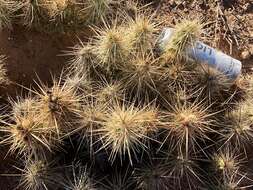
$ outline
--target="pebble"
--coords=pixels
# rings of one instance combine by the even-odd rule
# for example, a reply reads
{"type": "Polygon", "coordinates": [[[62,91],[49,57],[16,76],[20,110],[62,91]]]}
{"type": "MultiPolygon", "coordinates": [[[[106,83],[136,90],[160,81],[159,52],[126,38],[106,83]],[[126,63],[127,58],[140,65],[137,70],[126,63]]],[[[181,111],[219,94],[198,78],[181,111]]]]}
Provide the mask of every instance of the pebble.
{"type": "Polygon", "coordinates": [[[249,45],[249,51],[252,56],[253,54],[253,45],[249,45]]]}
{"type": "Polygon", "coordinates": [[[250,51],[248,50],[244,50],[241,54],[241,58],[244,60],[250,58],[250,51]]]}
{"type": "Polygon", "coordinates": [[[253,38],[253,31],[251,32],[250,33],[250,37],[253,38]]]}

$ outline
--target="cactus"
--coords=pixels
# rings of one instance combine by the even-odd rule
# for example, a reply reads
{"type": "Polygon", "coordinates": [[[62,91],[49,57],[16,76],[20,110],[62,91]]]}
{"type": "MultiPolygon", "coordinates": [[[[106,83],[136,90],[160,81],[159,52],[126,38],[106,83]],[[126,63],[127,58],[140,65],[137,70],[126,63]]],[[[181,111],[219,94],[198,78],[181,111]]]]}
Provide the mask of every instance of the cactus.
{"type": "Polygon", "coordinates": [[[232,146],[237,149],[241,149],[245,150],[251,140],[253,136],[252,131],[252,101],[250,100],[245,100],[244,102],[237,104],[236,108],[232,111],[227,113],[226,118],[225,122],[224,120],[225,127],[222,127],[220,131],[222,135],[221,137],[221,141],[222,139],[224,145],[228,144],[232,146]]]}
{"type": "Polygon", "coordinates": [[[25,168],[23,169],[19,169],[22,173],[19,186],[22,187],[27,190],[34,190],[47,189],[53,187],[57,187],[57,182],[59,185],[59,180],[61,180],[61,177],[57,174],[55,172],[53,167],[52,169],[52,164],[46,162],[41,160],[26,160],[25,163],[25,168]]]}
{"type": "Polygon", "coordinates": [[[111,9],[111,5],[115,3],[117,3],[113,0],[88,0],[83,3],[81,11],[83,15],[83,16],[87,21],[89,23],[96,23],[101,22],[109,13],[110,15],[111,9]]]}
{"type": "Polygon", "coordinates": [[[74,89],[77,93],[77,94],[81,94],[83,96],[89,96],[92,92],[92,83],[90,77],[85,72],[81,72],[82,70],[80,71],[79,69],[80,72],[72,74],[67,75],[65,80],[66,86],[70,86],[69,87],[74,89]]]}
{"type": "Polygon", "coordinates": [[[114,169],[114,172],[110,178],[108,177],[105,182],[102,186],[103,186],[105,190],[111,190],[109,189],[118,190],[127,190],[132,187],[133,187],[133,180],[130,178],[132,177],[130,172],[129,166],[126,170],[124,169],[125,170],[114,169]]]}
{"type": "Polygon", "coordinates": [[[138,189],[148,190],[155,189],[167,190],[170,186],[170,184],[168,182],[168,172],[167,168],[162,161],[152,160],[148,162],[148,164],[145,163],[141,168],[138,168],[136,169],[134,178],[137,182],[137,185],[138,189]]]}
{"type": "Polygon", "coordinates": [[[28,98],[28,99],[17,101],[19,102],[12,102],[13,106],[13,115],[10,122],[5,122],[5,126],[1,127],[1,131],[5,132],[6,135],[1,143],[4,143],[10,145],[10,152],[12,153],[17,152],[18,156],[19,155],[30,157],[32,156],[38,158],[42,157],[46,157],[46,153],[53,150],[51,149],[56,145],[57,141],[55,136],[55,132],[49,127],[44,127],[40,120],[36,114],[37,112],[35,104],[35,100],[28,98]]]}
{"type": "Polygon", "coordinates": [[[233,150],[229,150],[231,149],[229,147],[225,147],[213,156],[213,162],[214,168],[217,173],[221,175],[221,178],[225,178],[225,179],[233,175],[234,172],[238,172],[241,168],[240,168],[245,161],[245,159],[239,157],[241,157],[242,156],[237,154],[237,151],[233,150]]]}
{"type": "Polygon", "coordinates": [[[102,126],[97,131],[103,144],[103,148],[110,150],[109,160],[113,163],[119,154],[121,161],[127,156],[130,160],[130,163],[133,164],[133,159],[136,158],[138,152],[142,149],[147,148],[143,140],[149,140],[148,136],[150,132],[154,130],[155,124],[157,121],[157,115],[156,110],[147,107],[141,108],[137,108],[132,105],[128,106],[123,104],[122,106],[116,104],[116,105],[109,110],[106,114],[105,119],[101,122],[102,126]]]}
{"type": "Polygon", "coordinates": [[[252,188],[252,181],[249,177],[248,179],[246,172],[245,174],[238,174],[236,170],[231,176],[223,181],[223,182],[219,180],[219,181],[218,185],[215,185],[211,186],[211,189],[214,190],[227,190],[244,189],[248,189],[252,188]]]}
{"type": "Polygon", "coordinates": [[[102,103],[112,103],[116,101],[117,102],[122,101],[124,98],[124,90],[123,85],[119,82],[114,82],[110,83],[106,81],[104,81],[100,84],[99,84],[97,88],[98,88],[97,93],[95,95],[97,100],[102,103]]]}
{"type": "Polygon", "coordinates": [[[69,64],[70,65],[69,68],[70,71],[75,73],[84,72],[90,71],[90,68],[94,67],[94,68],[98,65],[94,59],[95,59],[95,53],[93,50],[93,46],[90,44],[84,44],[83,42],[79,42],[81,43],[77,45],[72,48],[72,50],[68,51],[66,51],[64,55],[66,56],[70,56],[74,57],[70,59],[69,64]]]}
{"type": "Polygon", "coordinates": [[[11,28],[11,23],[12,17],[14,16],[15,10],[16,12],[19,6],[20,6],[19,3],[11,0],[12,1],[5,0],[1,0],[0,3],[0,30],[2,30],[4,28],[11,28]]]}
{"type": "Polygon", "coordinates": [[[23,24],[28,27],[32,27],[34,25],[36,26],[40,24],[41,20],[41,5],[43,2],[43,0],[24,0],[23,2],[22,0],[20,7],[19,6],[20,16],[22,19],[23,24]]]}
{"type": "Polygon", "coordinates": [[[44,4],[43,5],[43,9],[44,7],[47,11],[47,15],[48,14],[50,18],[52,18],[56,19],[57,16],[58,18],[58,16],[63,19],[64,17],[64,11],[69,7],[67,6],[71,6],[72,2],[69,0],[54,0],[56,1],[49,0],[45,0],[44,4]]]}
{"type": "Polygon", "coordinates": [[[154,46],[154,42],[153,38],[155,37],[155,32],[156,34],[158,24],[155,22],[153,20],[152,16],[150,17],[145,16],[145,14],[137,14],[135,18],[130,18],[128,22],[129,24],[127,31],[126,38],[127,42],[131,44],[132,48],[135,52],[145,53],[150,50],[152,50],[153,44],[154,46]]]}
{"type": "Polygon", "coordinates": [[[52,87],[48,87],[42,83],[38,84],[39,90],[34,92],[38,97],[38,101],[37,105],[39,110],[39,118],[43,121],[41,121],[45,127],[49,126],[50,127],[54,127],[58,135],[68,132],[74,129],[71,123],[75,117],[77,120],[80,109],[81,109],[80,102],[81,97],[76,94],[76,90],[74,86],[70,86],[65,82],[61,84],[62,79],[57,80],[53,79],[53,83],[52,87]]]}
{"type": "Polygon", "coordinates": [[[90,148],[91,152],[93,149],[95,144],[94,143],[98,141],[98,138],[96,134],[96,130],[100,129],[102,125],[101,124],[105,116],[107,109],[107,104],[98,101],[93,97],[92,96],[90,101],[86,100],[84,102],[80,115],[79,124],[78,128],[71,132],[72,133],[76,133],[78,134],[77,138],[79,143],[80,143],[80,147],[82,145],[84,141],[88,142],[90,144],[90,148]]]}
{"type": "Polygon", "coordinates": [[[91,180],[88,172],[87,167],[83,167],[79,162],[79,164],[75,164],[71,166],[70,170],[73,170],[69,172],[71,174],[68,174],[65,181],[63,185],[64,189],[69,190],[96,190],[95,186],[91,180]]]}
{"type": "Polygon", "coordinates": [[[96,31],[96,39],[94,43],[94,51],[98,60],[100,65],[104,67],[108,70],[113,69],[118,69],[125,61],[128,57],[129,54],[131,50],[131,48],[129,44],[130,43],[125,40],[124,41],[124,36],[121,34],[125,32],[119,27],[114,26],[110,27],[109,28],[107,25],[105,29],[101,29],[96,31]]]}
{"type": "Polygon", "coordinates": [[[194,65],[190,63],[174,63],[164,66],[162,69],[162,73],[163,73],[161,78],[165,81],[164,84],[166,84],[168,89],[168,91],[175,92],[180,89],[184,88],[187,86],[191,87],[192,84],[193,83],[188,81],[194,81],[196,73],[195,73],[194,69],[194,65]]]}
{"type": "Polygon", "coordinates": [[[169,156],[167,163],[168,172],[167,176],[171,179],[170,182],[171,187],[172,187],[176,186],[178,190],[188,189],[192,189],[196,185],[200,186],[199,187],[203,186],[203,177],[202,177],[200,172],[201,170],[197,164],[195,159],[189,156],[188,154],[186,155],[180,151],[179,150],[178,154],[172,155],[171,159],[169,156]]]}
{"type": "Polygon", "coordinates": [[[197,38],[201,33],[202,26],[200,22],[197,20],[182,20],[181,22],[175,25],[175,29],[174,34],[168,43],[164,48],[164,52],[163,52],[162,56],[165,60],[166,61],[170,61],[174,62],[176,60],[180,60],[184,57],[188,58],[187,57],[186,53],[186,49],[194,44],[197,38]]]}
{"type": "Polygon", "coordinates": [[[185,101],[183,102],[178,99],[176,100],[178,101],[173,103],[175,104],[169,107],[168,111],[163,111],[162,122],[160,127],[166,130],[168,135],[167,134],[166,139],[170,139],[170,145],[173,149],[175,148],[185,150],[187,156],[189,151],[194,150],[195,152],[202,151],[197,140],[204,141],[209,139],[208,134],[211,132],[215,132],[215,129],[212,127],[215,123],[212,117],[213,117],[214,113],[208,112],[208,109],[203,102],[196,101],[192,103],[185,101]]]}
{"type": "Polygon", "coordinates": [[[253,93],[253,83],[252,83],[253,81],[252,74],[246,74],[241,76],[236,80],[236,81],[234,85],[236,89],[237,93],[238,94],[239,94],[241,100],[250,99],[248,98],[252,97],[253,93]]]}
{"type": "Polygon", "coordinates": [[[129,62],[129,63],[122,68],[122,73],[123,77],[122,80],[125,87],[129,92],[132,92],[131,96],[135,95],[138,98],[145,94],[146,95],[148,91],[149,92],[154,91],[155,94],[159,94],[159,91],[157,85],[160,81],[159,80],[163,74],[161,66],[159,66],[159,64],[156,59],[151,55],[153,54],[142,54],[142,55],[134,57],[129,62]]]}
{"type": "Polygon", "coordinates": [[[232,94],[233,94],[233,91],[231,91],[232,81],[228,78],[222,73],[219,72],[212,68],[208,67],[204,65],[199,66],[201,67],[196,68],[198,74],[194,77],[196,77],[194,81],[195,81],[196,90],[201,89],[199,90],[203,93],[202,97],[206,98],[210,105],[216,102],[228,103],[229,99],[230,99],[232,94]]]}

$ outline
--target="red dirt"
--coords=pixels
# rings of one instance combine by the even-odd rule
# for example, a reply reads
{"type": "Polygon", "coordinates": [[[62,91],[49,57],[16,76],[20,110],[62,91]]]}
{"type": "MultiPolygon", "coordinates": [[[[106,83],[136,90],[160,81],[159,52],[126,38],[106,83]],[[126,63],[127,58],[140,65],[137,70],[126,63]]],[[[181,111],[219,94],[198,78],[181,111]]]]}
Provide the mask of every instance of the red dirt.
{"type": "MultiPolygon", "coordinates": [[[[12,31],[7,31],[7,30],[0,32],[0,54],[6,55],[8,58],[6,62],[6,65],[8,73],[7,74],[12,83],[12,84],[6,87],[1,89],[1,95],[7,95],[14,96],[22,88],[18,88],[17,84],[27,87],[34,84],[34,80],[39,79],[43,82],[50,82],[51,76],[59,76],[62,70],[66,65],[67,57],[60,56],[64,50],[75,45],[79,37],[74,37],[70,35],[58,34],[53,34],[51,35],[35,31],[31,31],[27,29],[21,27],[15,26],[12,31]]],[[[85,33],[81,35],[85,37],[85,33]]]]}

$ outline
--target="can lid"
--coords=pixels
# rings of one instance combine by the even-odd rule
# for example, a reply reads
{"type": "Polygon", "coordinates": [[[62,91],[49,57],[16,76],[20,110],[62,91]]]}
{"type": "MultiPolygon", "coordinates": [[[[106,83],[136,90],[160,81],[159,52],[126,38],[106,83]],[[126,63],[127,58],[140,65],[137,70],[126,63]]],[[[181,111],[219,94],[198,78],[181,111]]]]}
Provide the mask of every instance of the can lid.
{"type": "Polygon", "coordinates": [[[158,38],[159,49],[160,48],[162,50],[164,50],[165,46],[169,43],[171,37],[172,37],[174,30],[175,29],[171,28],[167,27],[166,29],[165,27],[158,38]]]}

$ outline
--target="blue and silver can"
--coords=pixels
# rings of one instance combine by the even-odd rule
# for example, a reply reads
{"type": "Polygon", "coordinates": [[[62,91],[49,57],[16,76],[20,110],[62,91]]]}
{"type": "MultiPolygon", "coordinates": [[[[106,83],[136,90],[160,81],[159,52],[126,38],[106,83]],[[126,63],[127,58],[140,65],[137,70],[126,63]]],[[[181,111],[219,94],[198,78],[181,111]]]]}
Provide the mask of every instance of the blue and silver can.
{"type": "MultiPolygon", "coordinates": [[[[237,79],[241,72],[242,65],[240,61],[229,56],[220,51],[217,50],[199,41],[197,41],[189,47],[186,51],[187,56],[202,64],[206,64],[210,67],[213,68],[227,76],[228,78],[233,80],[237,79]]],[[[160,49],[163,50],[165,46],[166,46],[173,34],[174,30],[173,28],[165,28],[160,36],[158,41],[160,49]]]]}

